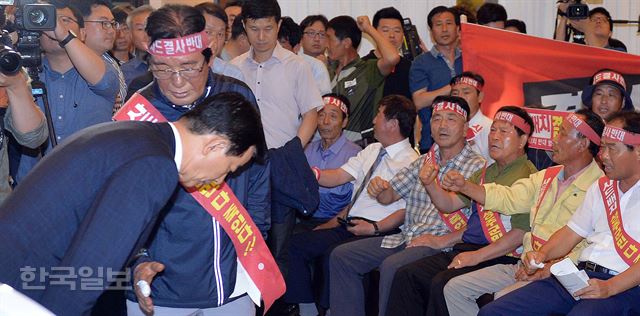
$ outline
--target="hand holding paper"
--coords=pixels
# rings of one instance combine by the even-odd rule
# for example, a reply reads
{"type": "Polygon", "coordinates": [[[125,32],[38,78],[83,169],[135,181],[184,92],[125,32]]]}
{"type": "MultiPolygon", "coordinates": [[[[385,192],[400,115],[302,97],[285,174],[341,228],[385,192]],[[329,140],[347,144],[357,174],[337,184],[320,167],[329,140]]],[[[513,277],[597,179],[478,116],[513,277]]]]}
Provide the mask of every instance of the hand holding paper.
{"type": "MultiPolygon", "coordinates": [[[[584,270],[578,270],[577,268],[569,258],[565,258],[564,260],[558,262],[551,267],[551,272],[572,296],[576,294],[580,290],[589,286],[589,278],[584,270]]],[[[575,300],[579,300],[581,298],[575,295],[574,298],[575,300]]]]}

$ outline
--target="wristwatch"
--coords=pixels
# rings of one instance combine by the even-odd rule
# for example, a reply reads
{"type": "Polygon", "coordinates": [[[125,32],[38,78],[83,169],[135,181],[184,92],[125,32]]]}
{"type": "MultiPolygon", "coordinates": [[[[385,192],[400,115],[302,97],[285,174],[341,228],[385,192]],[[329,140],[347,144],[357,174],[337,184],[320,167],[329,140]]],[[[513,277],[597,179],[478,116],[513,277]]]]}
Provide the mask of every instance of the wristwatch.
{"type": "Polygon", "coordinates": [[[59,42],[59,46],[63,48],[72,40],[78,37],[76,35],[73,31],[69,30],[68,33],[68,34],[63,40],[59,42]]]}
{"type": "Polygon", "coordinates": [[[380,231],[378,226],[377,223],[378,222],[371,222],[372,226],[373,224],[374,230],[374,236],[378,236],[380,235],[380,231]]]}

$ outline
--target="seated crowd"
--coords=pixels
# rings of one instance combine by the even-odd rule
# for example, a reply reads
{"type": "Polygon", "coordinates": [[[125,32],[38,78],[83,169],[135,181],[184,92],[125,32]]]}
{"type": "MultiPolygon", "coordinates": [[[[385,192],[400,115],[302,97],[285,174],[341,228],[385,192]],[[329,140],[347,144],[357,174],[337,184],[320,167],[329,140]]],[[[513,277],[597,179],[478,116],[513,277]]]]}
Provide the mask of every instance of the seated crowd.
{"type": "MultiPolygon", "coordinates": [[[[101,0],[49,1],[56,6],[57,26],[41,35],[42,64],[33,80],[45,85],[47,95],[32,95],[28,71],[0,75],[0,86],[7,92],[0,127],[0,258],[0,279],[59,315],[103,314],[108,315],[261,315],[260,294],[241,259],[233,236],[194,196],[182,180],[183,173],[211,166],[217,185],[224,181],[265,241],[287,288],[266,313],[270,315],[302,315],[310,308],[319,315],[618,315],[640,315],[640,118],[622,69],[603,64],[584,85],[581,108],[563,118],[545,165],[533,164],[528,142],[537,126],[525,108],[503,103],[492,117],[482,111],[485,87],[497,84],[462,68],[461,14],[470,22],[526,34],[525,22],[510,19],[500,4],[486,3],[475,12],[465,7],[437,6],[425,13],[433,46],[416,56],[404,52],[404,16],[394,7],[382,8],[371,17],[309,15],[298,24],[282,14],[277,0],[208,2],[194,6],[170,4],[161,7],[120,5],[101,0]],[[125,206],[133,194],[125,195],[114,217],[135,222],[121,225],[128,244],[118,254],[93,250],[81,257],[88,245],[73,236],[89,236],[96,216],[74,213],[63,217],[60,238],[35,238],[24,245],[11,245],[17,209],[50,208],[50,203],[29,204],[27,190],[52,184],[37,178],[91,127],[109,129],[102,124],[126,115],[171,122],[164,132],[179,135],[190,126],[189,141],[171,143],[188,158],[208,156],[219,145],[195,130],[222,113],[222,108],[236,104],[254,116],[242,117],[236,108],[224,125],[253,140],[249,143],[230,137],[232,155],[226,169],[203,158],[176,162],[183,189],[174,178],[132,177],[117,183],[137,189],[145,180],[165,196],[156,213],[137,215],[139,204],[125,206]],[[127,286],[113,291],[88,291],[71,301],[62,285],[40,279],[49,289],[26,288],[23,266],[41,261],[51,266],[102,267],[101,255],[109,258],[103,264],[128,275],[127,286]],[[588,275],[587,285],[570,294],[552,274],[552,265],[567,258],[588,275]],[[357,53],[364,34],[375,47],[366,57],[357,53]],[[202,110],[222,104],[219,111],[202,110]]],[[[625,51],[622,42],[612,39],[613,21],[605,7],[593,8],[584,21],[566,18],[567,2],[559,1],[555,39],[565,40],[570,32],[584,32],[584,45],[625,51]]],[[[67,167],[96,175],[106,163],[98,160],[123,159],[103,148],[80,160],[71,159],[67,167]]],[[[56,198],[72,205],[72,194],[57,188],[56,198]]],[[[144,139],[142,148],[152,147],[156,138],[144,139]]],[[[124,129],[101,133],[125,137],[124,129]]],[[[95,194],[74,184],[78,194],[95,194]]],[[[107,238],[100,245],[118,242],[107,238]]],[[[38,212],[33,221],[44,221],[38,212]]]]}

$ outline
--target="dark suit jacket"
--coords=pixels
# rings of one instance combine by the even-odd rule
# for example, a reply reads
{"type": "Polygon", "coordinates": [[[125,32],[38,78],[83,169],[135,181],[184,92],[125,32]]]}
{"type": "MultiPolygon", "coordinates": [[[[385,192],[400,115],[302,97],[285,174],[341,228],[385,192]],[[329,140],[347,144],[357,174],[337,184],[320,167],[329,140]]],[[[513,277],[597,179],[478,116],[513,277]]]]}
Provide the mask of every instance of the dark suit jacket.
{"type": "Polygon", "coordinates": [[[40,162],[0,207],[0,282],[9,284],[39,302],[59,315],[81,315],[89,312],[102,290],[79,290],[87,285],[85,276],[102,280],[105,289],[113,278],[108,274],[122,270],[125,264],[144,241],[159,212],[178,186],[178,172],[174,161],[175,139],[168,123],[157,124],[134,122],[101,123],[77,133],[57,147],[40,162]],[[67,285],[56,285],[59,277],[45,276],[41,272],[66,275],[67,285]],[[20,269],[27,266],[35,268],[35,276],[23,273],[20,269]],[[45,290],[28,290],[25,286],[44,286],[45,290]],[[67,272],[57,271],[64,266],[67,272]]]}

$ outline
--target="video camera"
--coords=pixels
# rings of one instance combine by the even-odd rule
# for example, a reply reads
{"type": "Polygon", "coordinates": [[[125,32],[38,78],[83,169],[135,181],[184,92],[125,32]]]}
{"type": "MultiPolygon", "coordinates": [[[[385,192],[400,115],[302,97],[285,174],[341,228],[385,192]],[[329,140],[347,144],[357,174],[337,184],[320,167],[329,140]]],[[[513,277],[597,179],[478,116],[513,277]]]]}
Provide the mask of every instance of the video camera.
{"type": "MultiPolygon", "coordinates": [[[[587,4],[583,4],[581,0],[575,0],[575,3],[570,4],[567,8],[566,15],[568,19],[578,20],[583,19],[587,19],[589,14],[589,8],[587,4]]],[[[569,0],[560,0],[556,3],[565,3],[569,2],[569,0]]]]}
{"type": "Polygon", "coordinates": [[[403,44],[401,48],[402,54],[406,59],[412,60],[423,52],[420,46],[420,40],[415,24],[414,26],[409,18],[403,18],[403,25],[404,39],[403,44]]]}
{"type": "Polygon", "coordinates": [[[0,36],[0,72],[7,75],[12,75],[18,72],[22,66],[26,67],[32,75],[37,73],[41,63],[40,37],[42,31],[46,31],[55,30],[56,24],[56,7],[50,4],[46,4],[34,3],[38,0],[0,0],[0,26],[2,29],[0,36]],[[16,6],[14,23],[6,20],[5,11],[7,6],[16,6]],[[18,38],[16,43],[14,44],[10,36],[12,32],[17,32],[18,38]]]}

